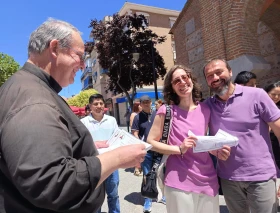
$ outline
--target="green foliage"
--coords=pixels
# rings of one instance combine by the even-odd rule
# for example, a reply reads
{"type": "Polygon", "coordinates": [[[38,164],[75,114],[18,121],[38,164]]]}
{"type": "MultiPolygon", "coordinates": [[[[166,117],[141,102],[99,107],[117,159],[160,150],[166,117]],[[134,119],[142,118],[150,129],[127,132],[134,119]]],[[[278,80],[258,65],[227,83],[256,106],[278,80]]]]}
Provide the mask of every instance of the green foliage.
{"type": "Polygon", "coordinates": [[[0,53],[0,86],[13,74],[18,70],[20,66],[19,65],[12,57],[6,54],[2,53],[0,53]]]}
{"type": "Polygon", "coordinates": [[[90,96],[94,94],[98,94],[98,91],[97,91],[93,89],[90,89],[82,91],[80,93],[72,97],[67,100],[68,104],[71,106],[83,107],[88,104],[89,98],[90,96]]]}
{"type": "Polygon", "coordinates": [[[136,88],[141,88],[145,85],[152,85],[154,82],[153,74],[155,70],[156,79],[163,78],[166,73],[166,68],[162,56],[160,56],[155,46],[165,41],[167,37],[163,36],[159,36],[146,27],[148,23],[146,19],[143,15],[121,16],[114,14],[111,20],[106,22],[94,20],[91,21],[90,26],[92,29],[91,34],[93,37],[95,42],[87,42],[85,46],[88,51],[92,50],[94,45],[98,53],[98,57],[99,63],[104,69],[108,70],[109,82],[108,80],[107,90],[117,93],[125,93],[131,107],[136,92],[136,88]],[[133,61],[133,57],[132,53],[136,51],[141,54],[137,62],[133,61]],[[128,92],[131,90],[131,98],[128,92]],[[154,70],[153,66],[153,62],[155,66],[154,70]]]}

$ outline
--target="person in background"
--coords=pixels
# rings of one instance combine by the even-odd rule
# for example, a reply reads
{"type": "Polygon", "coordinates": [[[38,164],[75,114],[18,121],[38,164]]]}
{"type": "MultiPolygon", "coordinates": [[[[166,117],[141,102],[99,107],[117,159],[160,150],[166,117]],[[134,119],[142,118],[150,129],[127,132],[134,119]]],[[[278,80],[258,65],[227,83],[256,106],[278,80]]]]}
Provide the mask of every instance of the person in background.
{"type": "MultiPolygon", "coordinates": [[[[91,134],[94,143],[97,149],[107,148],[108,146],[106,143],[107,141],[118,127],[116,120],[114,117],[104,114],[105,100],[101,94],[95,94],[89,97],[89,105],[91,110],[91,114],[80,120],[84,124],[91,134]]],[[[105,181],[105,186],[107,198],[109,213],[120,213],[120,206],[118,193],[119,179],[119,173],[116,169],[105,181]]],[[[101,213],[101,208],[96,212],[101,213]]]]}
{"type": "MultiPolygon", "coordinates": [[[[280,81],[278,81],[278,82],[267,85],[264,89],[268,94],[269,96],[280,110],[280,81]]],[[[272,145],[273,152],[277,167],[280,169],[280,151],[279,142],[276,136],[272,130],[270,132],[270,138],[272,145]]]]}
{"type": "Polygon", "coordinates": [[[225,200],[230,213],[245,213],[249,212],[254,213],[277,213],[276,184],[275,184],[277,169],[273,157],[272,147],[269,136],[269,127],[271,128],[279,140],[280,138],[280,111],[266,93],[263,89],[239,85],[231,83],[232,73],[231,68],[226,60],[217,58],[207,61],[203,69],[203,72],[207,83],[211,90],[216,95],[204,101],[209,107],[211,111],[211,116],[209,126],[209,135],[214,136],[219,129],[223,130],[238,138],[239,144],[235,147],[231,147],[231,153],[228,159],[225,161],[218,160],[217,169],[218,175],[221,179],[221,184],[225,200]]]}
{"type": "Polygon", "coordinates": [[[125,114],[124,115],[125,119],[126,117],[127,131],[130,132],[130,121],[131,113],[128,107],[127,110],[125,114]]]}
{"type": "Polygon", "coordinates": [[[160,99],[159,99],[155,101],[155,105],[156,111],[164,104],[162,100],[160,99]]]}
{"type": "MultiPolygon", "coordinates": [[[[133,121],[132,128],[132,133],[135,137],[140,139],[141,140],[146,142],[151,127],[153,123],[156,112],[157,111],[152,111],[151,106],[152,102],[150,97],[147,95],[143,95],[140,99],[140,106],[142,107],[142,111],[138,113],[135,117],[133,121]]],[[[147,175],[150,170],[151,170],[153,162],[153,151],[148,150],[147,154],[144,161],[141,165],[143,173],[143,175],[147,175]]],[[[143,210],[143,212],[151,212],[152,208],[152,199],[148,198],[145,198],[143,210]]],[[[158,202],[161,202],[165,204],[165,198],[158,202]]]]}
{"type": "Polygon", "coordinates": [[[254,72],[245,71],[241,71],[236,77],[234,81],[234,83],[236,83],[240,85],[252,87],[256,87],[256,82],[257,78],[256,74],[252,73],[254,72]]]}
{"type": "MultiPolygon", "coordinates": [[[[166,110],[165,104],[158,110],[153,124],[149,134],[147,142],[154,146],[152,150],[169,156],[166,162],[165,175],[165,182],[164,193],[166,197],[166,205],[168,213],[219,213],[219,201],[218,188],[219,188],[216,171],[208,152],[194,153],[193,148],[196,144],[194,136],[190,136],[188,132],[192,131],[195,135],[202,136],[206,135],[210,118],[210,110],[207,105],[196,101],[200,94],[200,88],[195,78],[192,73],[191,69],[181,65],[177,65],[172,67],[165,77],[163,90],[164,98],[167,104],[174,103],[170,105],[171,109],[171,120],[169,137],[166,144],[159,142],[162,136],[166,110]]],[[[222,149],[216,155],[219,159],[226,160],[230,153],[230,148],[226,146],[222,149]]]]}
{"type": "Polygon", "coordinates": [[[89,105],[88,103],[85,107],[85,116],[88,116],[91,112],[91,110],[89,105]]]}
{"type": "Polygon", "coordinates": [[[138,113],[142,111],[142,107],[140,106],[140,102],[135,102],[134,101],[133,106],[132,112],[133,111],[131,114],[130,119],[130,128],[131,128],[134,118],[138,113]]]}
{"type": "Polygon", "coordinates": [[[7,213],[14,213],[18,212],[31,213],[37,212],[54,213],[62,212],[67,213],[91,213],[99,209],[105,198],[105,186],[103,182],[113,172],[119,168],[129,168],[140,164],[144,159],[146,153],[144,144],[125,146],[99,155],[88,130],[80,121],[67,104],[58,94],[61,90],[74,82],[75,76],[79,69],[85,67],[84,54],[84,43],[77,28],[66,22],[50,18],[33,31],[30,37],[28,47],[28,61],[0,87],[0,101],[1,105],[0,116],[1,135],[0,139],[1,149],[0,167],[4,190],[4,207],[7,213]]]}
{"type": "MultiPolygon", "coordinates": [[[[130,130],[132,127],[132,125],[134,118],[138,113],[142,111],[142,107],[140,106],[140,102],[134,102],[133,107],[133,111],[130,116],[130,130]]],[[[140,176],[142,172],[142,170],[141,166],[139,167],[135,167],[134,171],[134,175],[136,176],[140,176]]]]}

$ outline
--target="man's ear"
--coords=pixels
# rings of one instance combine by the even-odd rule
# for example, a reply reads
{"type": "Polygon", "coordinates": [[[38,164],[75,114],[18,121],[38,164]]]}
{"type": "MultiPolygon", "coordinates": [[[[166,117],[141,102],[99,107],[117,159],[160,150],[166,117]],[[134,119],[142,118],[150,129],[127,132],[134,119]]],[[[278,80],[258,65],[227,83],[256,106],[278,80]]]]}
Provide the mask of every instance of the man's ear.
{"type": "Polygon", "coordinates": [[[232,70],[229,70],[229,73],[232,78],[232,70]]]}
{"type": "Polygon", "coordinates": [[[58,47],[59,43],[58,45],[58,40],[52,40],[49,45],[49,49],[50,53],[53,57],[57,58],[58,54],[58,47]]]}

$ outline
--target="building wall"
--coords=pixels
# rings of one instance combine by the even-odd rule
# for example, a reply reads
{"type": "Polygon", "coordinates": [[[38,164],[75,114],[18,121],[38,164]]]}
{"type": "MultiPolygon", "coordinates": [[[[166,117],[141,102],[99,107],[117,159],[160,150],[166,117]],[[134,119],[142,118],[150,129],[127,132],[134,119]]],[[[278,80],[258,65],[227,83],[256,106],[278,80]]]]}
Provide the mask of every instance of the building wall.
{"type": "MultiPolygon", "coordinates": [[[[173,53],[172,46],[173,36],[169,34],[169,32],[171,28],[170,23],[171,19],[169,18],[176,18],[176,17],[168,15],[159,14],[148,12],[136,10],[131,10],[132,14],[134,13],[141,12],[145,13],[149,15],[147,18],[149,22],[149,29],[150,29],[159,36],[166,36],[166,40],[164,43],[156,45],[156,48],[161,56],[163,57],[165,65],[167,69],[168,72],[170,69],[174,64],[173,53]]],[[[157,83],[158,87],[163,85],[163,80],[158,78],[157,83]]]]}
{"type": "Polygon", "coordinates": [[[204,78],[202,69],[205,61],[212,58],[225,58],[232,66],[234,77],[241,71],[245,70],[255,72],[259,80],[259,86],[263,86],[268,83],[280,80],[280,53],[279,49],[280,35],[280,0],[245,0],[241,1],[233,0],[214,1],[210,0],[188,0],[171,31],[174,35],[177,55],[177,64],[183,64],[192,68],[202,86],[204,96],[210,93],[204,78]]]}
{"type": "Polygon", "coordinates": [[[258,38],[260,49],[262,55],[265,59],[271,66],[271,68],[269,72],[261,76],[258,81],[258,86],[263,87],[278,80],[280,80],[280,41],[276,36],[274,32],[264,23],[260,21],[258,25],[258,38]]]}
{"type": "Polygon", "coordinates": [[[201,71],[205,61],[204,51],[203,34],[201,18],[201,9],[199,1],[195,0],[190,0],[191,4],[187,4],[187,12],[183,13],[181,18],[173,32],[176,48],[176,64],[181,64],[190,67],[193,71],[194,74],[202,85],[202,89],[206,96],[208,93],[208,89],[206,86],[204,77],[201,71]]]}

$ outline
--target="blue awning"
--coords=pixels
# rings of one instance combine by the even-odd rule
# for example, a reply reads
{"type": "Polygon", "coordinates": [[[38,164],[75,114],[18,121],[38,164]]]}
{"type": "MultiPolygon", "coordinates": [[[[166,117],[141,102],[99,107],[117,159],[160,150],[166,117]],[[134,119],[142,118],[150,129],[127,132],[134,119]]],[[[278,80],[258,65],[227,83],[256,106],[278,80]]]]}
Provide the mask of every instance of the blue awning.
{"type": "MultiPolygon", "coordinates": [[[[140,91],[142,92],[137,92],[135,96],[135,99],[137,99],[144,95],[148,95],[151,99],[154,99],[155,97],[155,92],[153,91],[140,91]]],[[[121,97],[116,99],[116,103],[121,103],[126,102],[128,101],[126,97],[121,97]]],[[[158,96],[159,98],[163,98],[163,96],[162,92],[158,92],[158,96]]]]}
{"type": "Polygon", "coordinates": [[[120,97],[122,98],[118,98],[116,99],[116,103],[121,103],[126,102],[127,98],[125,97],[120,97]]]}

